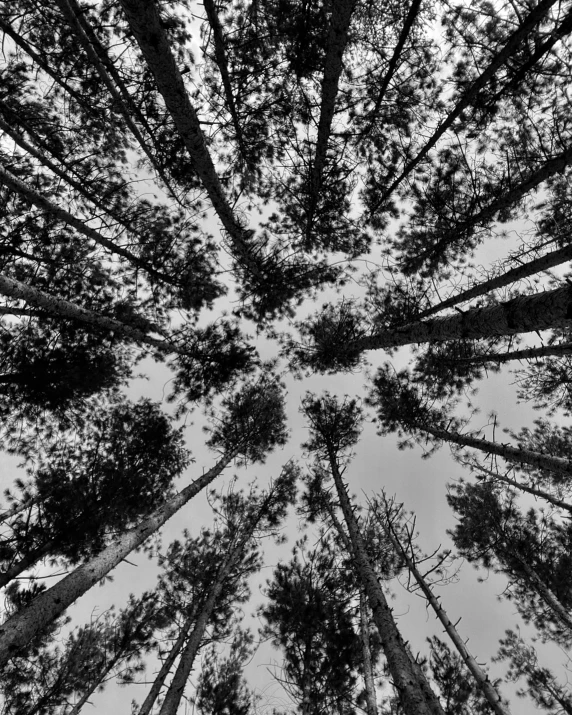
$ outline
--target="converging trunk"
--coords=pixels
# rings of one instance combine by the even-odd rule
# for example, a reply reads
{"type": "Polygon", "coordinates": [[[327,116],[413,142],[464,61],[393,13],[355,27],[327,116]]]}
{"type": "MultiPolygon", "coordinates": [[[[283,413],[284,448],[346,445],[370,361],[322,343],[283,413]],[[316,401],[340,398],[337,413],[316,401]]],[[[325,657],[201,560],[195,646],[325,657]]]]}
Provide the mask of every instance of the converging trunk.
{"type": "Polygon", "coordinates": [[[180,492],[172,497],[137,526],[121,535],[99,554],[64,578],[54,586],[38,596],[25,608],[15,614],[0,626],[0,667],[4,666],[6,662],[31,640],[41,629],[61,615],[67,608],[105,576],[127,556],[154,533],[193,497],[214,480],[236,456],[237,449],[229,453],[225,454],[213,468],[180,492]]]}

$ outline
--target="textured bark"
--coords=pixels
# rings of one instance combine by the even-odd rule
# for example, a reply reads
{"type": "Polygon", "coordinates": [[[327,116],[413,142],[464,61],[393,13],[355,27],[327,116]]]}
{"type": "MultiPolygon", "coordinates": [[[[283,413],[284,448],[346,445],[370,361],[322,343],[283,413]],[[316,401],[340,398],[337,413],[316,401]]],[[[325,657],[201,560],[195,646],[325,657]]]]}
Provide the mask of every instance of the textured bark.
{"type": "Polygon", "coordinates": [[[362,650],[362,658],[367,709],[367,715],[378,715],[375,686],[374,679],[369,634],[369,621],[367,614],[366,598],[362,590],[360,592],[360,630],[362,650]]]}
{"type": "Polygon", "coordinates": [[[8,660],[32,639],[39,630],[57,618],[73,603],[106,575],[135,549],[153,534],[194,496],[219,476],[237,454],[236,450],[223,456],[215,466],[156,510],[148,517],[142,520],[139,525],[121,535],[99,554],[64,578],[55,585],[34,599],[30,605],[17,613],[0,626],[0,667],[4,666],[8,660]]]}
{"type": "Polygon", "coordinates": [[[225,195],[211,157],[208,151],[205,138],[197,115],[191,103],[180,72],[171,51],[169,41],[162,27],[160,17],[154,0],[119,0],[131,29],[149,68],[155,79],[157,88],[160,93],[192,160],[192,167],[200,179],[219,218],[230,239],[236,258],[255,276],[261,275],[260,265],[253,257],[248,241],[252,232],[244,228],[237,219],[225,195]]]}
{"type": "Polygon", "coordinates": [[[398,347],[404,345],[466,339],[476,339],[524,333],[549,329],[569,327],[572,321],[572,286],[567,286],[551,291],[547,291],[528,296],[520,296],[509,301],[486,307],[469,309],[465,312],[413,323],[358,339],[348,347],[357,351],[398,347]]]}
{"type": "Polygon", "coordinates": [[[506,286],[542,271],[548,270],[566,262],[572,260],[572,244],[529,262],[518,266],[500,275],[480,283],[437,304],[419,314],[417,319],[422,319],[446,309],[481,296],[486,295],[493,291],[506,286]]]}
{"type": "Polygon", "coordinates": [[[507,476],[499,474],[479,465],[470,465],[473,467],[477,467],[479,471],[496,481],[500,481],[520,490],[545,500],[557,507],[572,512],[572,505],[565,502],[553,496],[546,492],[539,489],[522,484],[522,483],[507,476]]]}
{"type": "Polygon", "coordinates": [[[407,715],[445,715],[436,695],[431,689],[425,677],[409,655],[384,594],[371,564],[338,467],[335,454],[330,451],[330,463],[339,501],[349,534],[357,571],[365,589],[386,658],[390,674],[399,694],[400,702],[407,715]]]}
{"type": "Polygon", "coordinates": [[[516,50],[523,39],[527,37],[533,27],[539,23],[550,8],[555,4],[557,0],[542,0],[537,6],[533,8],[516,30],[509,38],[503,48],[496,54],[487,67],[481,74],[467,89],[455,106],[448,115],[438,126],[434,133],[412,160],[407,163],[403,170],[382,195],[374,208],[372,213],[387,200],[404,179],[419,165],[447,130],[452,126],[455,121],[469,105],[478,92],[482,90],[497,71],[516,50]]]}
{"type": "Polygon", "coordinates": [[[465,664],[477,683],[493,711],[498,715],[510,715],[510,711],[504,704],[498,692],[469,650],[437,598],[417,568],[413,559],[403,546],[394,529],[389,518],[381,523],[386,533],[396,550],[403,558],[422,592],[446,631],[465,664]]]}
{"type": "Polygon", "coordinates": [[[149,715],[158,697],[168,675],[183,646],[194,623],[196,616],[196,609],[193,605],[191,615],[185,622],[180,631],[179,635],[168,654],[159,671],[147,696],[138,712],[138,715],[149,715]]]}
{"type": "Polygon", "coordinates": [[[226,581],[233,568],[239,561],[245,546],[252,534],[256,524],[251,524],[224,561],[219,570],[216,579],[209,589],[208,596],[198,616],[194,627],[181,656],[179,663],[163,702],[159,715],[176,715],[180,703],[205,631],[217,601],[220,596],[226,581]]]}
{"type": "Polygon", "coordinates": [[[0,274],[0,294],[19,300],[23,300],[42,309],[49,315],[65,319],[75,320],[107,331],[111,331],[128,339],[145,344],[158,349],[162,352],[169,353],[178,352],[177,346],[167,341],[155,339],[149,336],[143,331],[113,318],[101,315],[76,305],[64,299],[53,296],[31,286],[26,285],[9,277],[0,274]]]}
{"type": "MultiPolygon", "coordinates": [[[[504,353],[493,353],[467,358],[461,358],[450,361],[455,364],[470,364],[503,363],[515,360],[522,360],[540,358],[548,356],[559,356],[572,354],[572,342],[565,342],[557,344],[511,351],[504,353]]],[[[445,358],[444,361],[449,362],[445,358]]]]}
{"type": "Polygon", "coordinates": [[[569,476],[572,475],[572,463],[566,459],[545,455],[531,450],[521,449],[507,444],[503,444],[468,435],[450,431],[424,424],[420,425],[414,424],[414,429],[430,434],[438,439],[466,447],[474,448],[489,454],[494,454],[512,462],[529,465],[536,468],[552,471],[569,476]]]}

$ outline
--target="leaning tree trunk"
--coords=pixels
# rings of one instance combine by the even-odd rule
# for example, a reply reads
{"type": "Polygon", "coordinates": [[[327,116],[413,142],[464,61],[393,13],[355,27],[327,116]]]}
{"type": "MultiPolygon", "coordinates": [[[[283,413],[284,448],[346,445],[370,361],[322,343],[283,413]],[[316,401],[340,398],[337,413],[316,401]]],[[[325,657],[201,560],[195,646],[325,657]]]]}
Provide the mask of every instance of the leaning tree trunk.
{"type": "Polygon", "coordinates": [[[194,662],[210,618],[223,589],[227,578],[240,559],[246,544],[251,537],[256,524],[251,524],[224,561],[215,580],[210,586],[208,596],[198,616],[192,632],[183,651],[178,665],[162,705],[159,715],[176,715],[186,685],[193,667],[194,662]]]}
{"type": "Polygon", "coordinates": [[[528,348],[500,353],[489,353],[466,358],[451,359],[443,358],[444,362],[451,363],[457,365],[470,365],[494,363],[498,364],[518,360],[523,360],[539,358],[550,356],[559,356],[572,354],[572,342],[565,342],[552,345],[528,348]]]}
{"type": "Polygon", "coordinates": [[[31,551],[19,561],[0,573],[0,588],[5,586],[24,572],[34,565],[40,560],[48,555],[55,542],[50,540],[41,546],[31,551]]]}
{"type": "Polygon", "coordinates": [[[237,449],[223,456],[215,466],[180,492],[172,497],[137,526],[121,535],[99,554],[33,600],[30,605],[18,612],[0,626],[0,668],[48,624],[61,615],[69,605],[73,603],[104,577],[132,551],[144,542],[193,497],[222,473],[225,468],[237,454],[237,449]]]}
{"type": "Polygon", "coordinates": [[[494,454],[512,462],[529,465],[539,469],[544,469],[568,476],[572,475],[572,463],[568,460],[562,458],[550,456],[530,450],[517,448],[507,444],[503,444],[472,436],[446,430],[442,428],[435,427],[425,424],[413,424],[415,429],[431,435],[441,440],[463,446],[477,449],[490,454],[494,454]]]}
{"type": "Polygon", "coordinates": [[[179,635],[168,654],[159,671],[147,696],[138,712],[138,715],[149,715],[158,697],[168,675],[174,663],[182,649],[195,620],[196,616],[196,609],[193,605],[191,616],[185,622],[180,631],[179,635]]]}
{"type": "Polygon", "coordinates": [[[510,711],[504,704],[501,697],[476,660],[469,651],[465,643],[452,623],[428,584],[417,568],[414,560],[403,546],[393,527],[389,515],[386,515],[381,525],[397,552],[404,560],[410,572],[414,577],[420,589],[431,606],[467,667],[482,691],[492,710],[498,715],[510,715],[510,711]]]}
{"type": "Polygon", "coordinates": [[[354,352],[369,350],[393,348],[405,345],[467,339],[477,339],[518,334],[549,329],[570,327],[572,320],[572,286],[568,286],[527,296],[520,296],[511,300],[487,307],[470,309],[465,312],[424,321],[420,321],[359,338],[349,346],[354,352]]]}
{"type": "Polygon", "coordinates": [[[369,620],[367,616],[367,611],[366,598],[362,590],[360,590],[360,630],[362,650],[362,658],[367,709],[367,715],[378,715],[375,686],[373,671],[369,633],[369,620]]]}
{"type": "Polygon", "coordinates": [[[362,582],[367,594],[374,621],[378,629],[382,646],[386,657],[389,671],[399,694],[400,702],[407,715],[445,715],[437,697],[429,685],[420,668],[416,667],[408,653],[406,647],[368,556],[348,495],[339,470],[335,453],[329,449],[329,459],[340,505],[349,534],[357,574],[362,582]]]}

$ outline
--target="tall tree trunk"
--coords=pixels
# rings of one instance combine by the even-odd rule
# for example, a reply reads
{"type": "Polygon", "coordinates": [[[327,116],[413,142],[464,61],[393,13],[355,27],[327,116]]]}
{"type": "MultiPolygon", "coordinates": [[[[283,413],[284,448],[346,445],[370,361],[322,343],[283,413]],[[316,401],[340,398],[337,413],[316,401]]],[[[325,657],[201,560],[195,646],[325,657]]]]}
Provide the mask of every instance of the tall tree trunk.
{"type": "Polygon", "coordinates": [[[572,287],[567,285],[564,287],[527,296],[520,296],[511,300],[482,308],[473,308],[461,313],[408,324],[397,328],[376,333],[358,339],[349,346],[354,351],[374,350],[422,343],[441,342],[468,338],[477,339],[517,334],[570,326],[572,319],[572,287]]]}
{"type": "Polygon", "coordinates": [[[50,540],[38,548],[32,550],[16,563],[12,565],[4,571],[0,573],[0,588],[5,586],[43,558],[48,555],[55,542],[50,540]]]}
{"type": "MultiPolygon", "coordinates": [[[[548,356],[559,356],[572,354],[572,342],[565,342],[557,344],[530,348],[526,348],[519,350],[510,351],[503,353],[492,353],[466,358],[451,359],[450,362],[454,364],[474,364],[503,363],[518,360],[523,360],[540,358],[548,356]]],[[[449,362],[448,358],[443,358],[443,362],[449,362]]]]}
{"type": "Polygon", "coordinates": [[[387,661],[389,671],[399,694],[399,698],[406,715],[445,715],[436,695],[431,689],[421,670],[408,654],[405,644],[393,618],[392,611],[388,604],[368,556],[337,462],[336,454],[330,450],[329,455],[331,469],[340,505],[348,531],[358,575],[364,586],[387,661]]]}
{"type": "Polygon", "coordinates": [[[145,118],[134,104],[106,51],[102,45],[93,29],[85,19],[81,8],[75,0],[55,0],[64,18],[69,25],[86,54],[90,62],[95,68],[114,101],[115,105],[119,110],[132,134],[153,167],[175,200],[178,199],[162,169],[157,162],[154,154],[134,121],[133,116],[149,131],[149,126],[145,118]]]}
{"type": "Polygon", "coordinates": [[[370,644],[369,631],[369,620],[367,614],[367,610],[366,597],[361,589],[360,592],[360,630],[362,650],[362,658],[367,708],[367,715],[378,715],[377,703],[370,644]]]}
{"type": "Polygon", "coordinates": [[[534,6],[515,31],[508,39],[504,46],[492,59],[484,71],[469,85],[460,99],[448,115],[438,126],[430,138],[416,154],[415,158],[410,160],[399,175],[383,193],[372,212],[385,203],[390,196],[406,177],[423,161],[430,151],[477,95],[518,48],[522,41],[528,36],[530,32],[543,18],[551,7],[555,4],[556,0],[542,0],[539,4],[534,6]]]}
{"type": "Polygon", "coordinates": [[[75,320],[106,331],[111,331],[128,339],[154,347],[165,353],[178,352],[178,348],[172,343],[150,337],[141,329],[115,319],[78,306],[71,302],[45,292],[4,275],[0,274],[0,294],[18,300],[23,300],[42,309],[50,316],[71,320],[75,320]]]}
{"type": "Polygon", "coordinates": [[[66,715],[78,715],[83,707],[88,701],[90,697],[94,694],[98,687],[111,671],[116,664],[120,660],[120,656],[117,656],[112,659],[89,687],[84,692],[80,699],[66,715]]]}
{"type": "Polygon", "coordinates": [[[36,496],[24,500],[23,502],[15,505],[5,512],[0,514],[0,524],[5,522],[20,513],[31,507],[39,501],[39,498],[36,496]]]}
{"type": "Polygon", "coordinates": [[[214,581],[209,590],[208,596],[198,615],[192,632],[182,653],[179,663],[164,699],[159,715],[176,715],[181,700],[205,631],[217,601],[220,596],[226,581],[233,568],[239,561],[246,544],[251,537],[256,524],[251,524],[224,561],[214,581]]]}
{"type": "Polygon", "coordinates": [[[8,171],[0,165],[0,182],[18,194],[24,199],[59,220],[71,226],[81,234],[115,254],[124,258],[134,265],[142,268],[149,273],[153,273],[162,280],[173,281],[166,276],[149,268],[147,264],[128,250],[123,248],[88,226],[83,220],[78,219],[67,211],[54,204],[8,171]]]}
{"type": "Polygon", "coordinates": [[[234,450],[223,456],[215,466],[180,492],[172,497],[137,526],[121,535],[99,554],[64,578],[55,585],[34,599],[31,604],[17,613],[0,626],[0,669],[22,647],[26,645],[44,626],[57,618],[73,603],[106,575],[136,548],[152,535],[172,516],[193,497],[216,478],[234,458],[239,450],[234,450]]]}
{"type": "Polygon", "coordinates": [[[551,589],[547,586],[545,582],[530,565],[527,560],[518,554],[511,551],[510,556],[518,561],[530,584],[536,591],[540,597],[561,623],[572,633],[572,616],[569,610],[563,606],[563,605],[551,589]]]}
{"type": "Polygon", "coordinates": [[[428,584],[417,568],[415,562],[401,542],[392,525],[390,518],[386,513],[385,518],[380,519],[381,525],[397,552],[404,560],[410,572],[414,577],[420,589],[437,616],[465,664],[479,686],[492,709],[498,715],[510,715],[510,711],[504,704],[498,692],[476,660],[469,651],[465,643],[452,623],[428,584]]]}
{"type": "Polygon", "coordinates": [[[138,712],[138,715],[149,715],[172,667],[180,652],[195,621],[196,615],[196,607],[193,605],[191,615],[184,623],[176,640],[168,654],[159,671],[147,696],[138,712]]]}
{"type": "Polygon", "coordinates": [[[481,296],[486,295],[493,291],[506,286],[542,271],[545,271],[558,266],[572,259],[572,245],[569,245],[509,270],[502,274],[484,281],[439,303],[422,312],[417,316],[420,320],[446,309],[481,296]]]}
{"type": "Polygon", "coordinates": [[[536,468],[552,471],[569,476],[572,475],[572,463],[565,459],[546,455],[529,450],[517,448],[507,444],[503,444],[472,436],[450,431],[425,424],[414,424],[415,429],[432,435],[441,440],[462,446],[474,448],[489,454],[494,454],[512,462],[529,465],[536,468]]]}
{"type": "Polygon", "coordinates": [[[192,160],[192,167],[200,179],[219,218],[230,239],[237,260],[254,276],[262,277],[260,262],[256,260],[248,241],[252,232],[243,227],[235,215],[224,193],[213,162],[208,150],[198,117],[191,103],[181,75],[171,50],[169,41],[163,28],[155,0],[119,0],[130,27],[156,83],[157,88],[160,93],[192,160]]]}
{"type": "MultiPolygon", "coordinates": [[[[546,501],[559,508],[572,512],[572,505],[565,502],[557,498],[542,490],[522,484],[522,483],[509,477],[487,469],[483,466],[471,463],[470,466],[477,469],[482,473],[488,476],[495,481],[500,481],[527,493],[538,497],[546,501]]],[[[484,477],[478,477],[476,478],[484,479],[484,477]]]]}

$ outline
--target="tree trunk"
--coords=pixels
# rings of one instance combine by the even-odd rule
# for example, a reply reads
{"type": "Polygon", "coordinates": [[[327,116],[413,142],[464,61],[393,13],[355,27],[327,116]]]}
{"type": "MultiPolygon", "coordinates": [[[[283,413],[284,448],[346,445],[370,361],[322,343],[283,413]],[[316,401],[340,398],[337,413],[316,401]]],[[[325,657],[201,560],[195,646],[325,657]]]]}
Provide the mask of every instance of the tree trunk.
{"type": "Polygon", "coordinates": [[[106,575],[136,548],[152,535],[172,516],[193,497],[222,473],[225,468],[237,454],[237,449],[232,452],[225,454],[213,468],[180,492],[172,497],[137,526],[120,536],[99,554],[64,578],[55,585],[34,599],[29,606],[18,612],[0,626],[0,669],[22,647],[26,645],[44,626],[57,618],[73,603],[106,575]]]}
{"type": "Polygon", "coordinates": [[[244,228],[236,217],[224,193],[213,162],[208,150],[198,117],[190,101],[184,82],[173,55],[154,0],[119,0],[130,27],[156,83],[157,88],[160,93],[191,158],[193,171],[198,175],[223,226],[229,236],[237,259],[255,276],[261,276],[261,268],[253,257],[251,248],[248,244],[251,232],[244,228]]]}
{"type": "Polygon", "coordinates": [[[4,275],[0,274],[0,293],[11,298],[24,301],[43,309],[49,316],[71,320],[75,320],[106,331],[111,331],[128,339],[154,347],[165,353],[178,352],[178,348],[173,344],[165,340],[160,340],[150,337],[142,330],[115,319],[78,306],[64,299],[46,293],[38,289],[4,275]]]}
{"type": "MultiPolygon", "coordinates": [[[[97,231],[91,228],[83,221],[75,217],[67,211],[59,207],[31,188],[0,165],[0,181],[27,201],[66,224],[70,225],[81,234],[115,254],[124,258],[134,265],[142,268],[149,273],[153,273],[153,269],[149,269],[146,263],[129,251],[116,244],[97,231]]],[[[162,280],[169,279],[156,271],[156,276],[162,280]]]]}
{"type": "Polygon", "coordinates": [[[443,135],[469,105],[473,99],[486,85],[493,78],[497,71],[511,56],[518,48],[520,44],[529,34],[532,29],[539,23],[556,0],[542,0],[537,6],[532,9],[515,31],[508,39],[504,46],[493,58],[487,67],[481,74],[465,91],[461,98],[445,119],[438,126],[431,137],[417,153],[414,159],[410,160],[399,175],[383,193],[372,212],[385,203],[390,196],[401,183],[425,158],[443,135]]]}
{"type": "Polygon", "coordinates": [[[569,245],[529,262],[511,269],[500,275],[482,282],[439,303],[422,312],[417,316],[420,320],[446,309],[480,296],[487,295],[492,291],[506,286],[542,271],[545,271],[558,266],[572,259],[572,245],[569,245]]]}
{"type": "Polygon", "coordinates": [[[185,642],[195,620],[196,614],[196,609],[193,605],[191,616],[186,620],[181,629],[178,637],[161,667],[148,694],[139,710],[138,715],[149,715],[169,673],[185,642]]]}
{"type": "Polygon", "coordinates": [[[367,715],[378,715],[376,695],[371,654],[369,631],[369,620],[367,616],[367,612],[366,597],[360,589],[360,630],[362,649],[362,657],[367,708],[367,715]]]}
{"type": "Polygon", "coordinates": [[[0,515],[0,524],[5,522],[25,510],[31,507],[39,501],[38,496],[32,497],[25,500],[21,503],[15,505],[5,512],[0,515]]]}
{"type": "MultiPolygon", "coordinates": [[[[548,356],[559,356],[572,354],[572,342],[564,342],[558,344],[529,348],[501,353],[493,353],[467,358],[461,358],[450,360],[455,364],[472,364],[503,363],[515,360],[522,360],[540,358],[548,356]]],[[[443,358],[443,362],[449,362],[449,359],[443,358]]]]}
{"type": "Polygon", "coordinates": [[[381,525],[396,550],[403,558],[428,602],[432,607],[465,664],[482,691],[492,710],[498,715],[510,715],[510,711],[505,706],[500,696],[488,677],[468,650],[465,643],[450,620],[426,581],[417,568],[413,559],[402,544],[395,531],[388,515],[387,514],[381,525]]]}
{"type": "Polygon", "coordinates": [[[50,550],[54,544],[54,540],[49,540],[48,542],[37,548],[32,550],[17,563],[11,566],[3,572],[0,572],[0,588],[5,586],[36,563],[41,559],[49,554],[50,550]]]}
{"type": "Polygon", "coordinates": [[[462,313],[417,322],[357,339],[351,346],[352,351],[359,351],[390,348],[414,344],[459,340],[467,338],[478,339],[524,333],[549,329],[570,327],[572,319],[572,286],[568,286],[527,296],[520,296],[506,302],[482,308],[474,308],[462,313]]]}
{"type": "Polygon", "coordinates": [[[554,614],[563,625],[572,633],[572,617],[570,613],[562,604],[557,597],[529,564],[527,560],[523,558],[517,553],[510,551],[510,557],[518,561],[523,571],[526,575],[530,583],[542,600],[554,614]]]}
{"type": "Polygon", "coordinates": [[[246,532],[240,539],[223,563],[218,573],[215,581],[210,587],[207,599],[200,611],[194,627],[181,656],[180,660],[162,705],[159,715],[176,715],[181,700],[205,631],[217,601],[220,596],[226,580],[233,568],[239,560],[246,544],[252,535],[255,525],[250,525],[246,532]]]}
{"type": "Polygon", "coordinates": [[[490,454],[494,454],[512,462],[529,465],[536,468],[544,469],[568,476],[572,475],[572,463],[565,459],[546,455],[529,450],[517,448],[507,444],[502,444],[480,438],[426,425],[420,425],[414,424],[415,429],[428,433],[441,440],[462,446],[474,448],[490,454]]]}
{"type": "Polygon", "coordinates": [[[111,671],[116,664],[121,658],[118,656],[113,658],[105,668],[99,675],[97,679],[89,686],[80,699],[66,715],[79,715],[80,711],[97,689],[104,679],[111,671]]]}
{"type": "MultiPolygon", "coordinates": [[[[480,465],[476,465],[471,463],[470,466],[475,467],[495,481],[500,481],[532,495],[539,497],[559,508],[572,512],[572,505],[554,497],[546,492],[536,488],[527,486],[505,475],[501,475],[485,468],[480,465]]],[[[484,479],[484,477],[478,477],[476,478],[484,479]]]]}
{"type": "Polygon", "coordinates": [[[382,589],[378,581],[370,561],[339,470],[335,453],[330,451],[329,458],[338,497],[350,538],[357,572],[366,592],[387,661],[389,671],[399,694],[399,698],[406,715],[445,715],[437,697],[430,687],[420,668],[416,667],[408,653],[382,589]]]}

